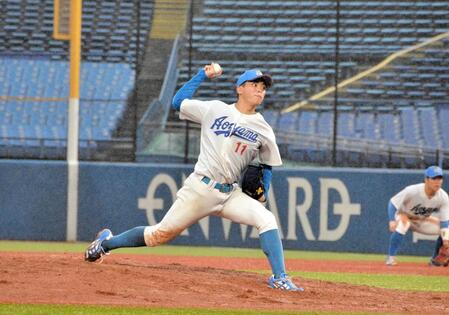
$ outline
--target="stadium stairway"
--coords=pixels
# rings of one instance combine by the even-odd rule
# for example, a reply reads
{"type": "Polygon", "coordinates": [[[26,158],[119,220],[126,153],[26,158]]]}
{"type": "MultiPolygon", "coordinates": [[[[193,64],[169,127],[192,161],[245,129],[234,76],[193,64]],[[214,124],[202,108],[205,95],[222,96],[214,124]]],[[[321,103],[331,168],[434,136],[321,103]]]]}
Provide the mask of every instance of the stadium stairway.
{"type": "Polygon", "coordinates": [[[158,98],[163,84],[170,55],[174,40],[180,31],[185,28],[186,20],[189,8],[188,1],[184,0],[169,1],[165,0],[156,0],[155,2],[149,36],[147,40],[143,55],[138,67],[140,70],[137,74],[136,84],[128,102],[129,105],[117,129],[116,134],[122,137],[127,137],[132,136],[137,125],[153,100],[158,98]],[[136,104],[134,108],[131,104],[136,104]]]}

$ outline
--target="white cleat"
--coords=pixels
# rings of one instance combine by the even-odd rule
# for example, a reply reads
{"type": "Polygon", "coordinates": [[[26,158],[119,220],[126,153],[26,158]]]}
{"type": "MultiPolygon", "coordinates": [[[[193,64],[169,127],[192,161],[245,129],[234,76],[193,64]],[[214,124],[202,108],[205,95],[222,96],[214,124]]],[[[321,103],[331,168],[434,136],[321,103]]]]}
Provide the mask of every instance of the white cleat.
{"type": "Polygon", "coordinates": [[[393,266],[397,265],[397,263],[395,257],[396,256],[388,256],[385,263],[388,266],[393,266]]]}

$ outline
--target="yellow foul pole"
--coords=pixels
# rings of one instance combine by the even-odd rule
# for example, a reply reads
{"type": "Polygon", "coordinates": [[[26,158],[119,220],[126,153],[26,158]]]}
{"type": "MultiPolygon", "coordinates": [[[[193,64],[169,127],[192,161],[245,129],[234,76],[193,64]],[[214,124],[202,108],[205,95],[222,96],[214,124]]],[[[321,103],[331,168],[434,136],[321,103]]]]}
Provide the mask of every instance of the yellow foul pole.
{"type": "Polygon", "coordinates": [[[81,27],[82,5],[82,0],[71,0],[70,3],[70,93],[69,98],[68,121],[67,146],[68,178],[67,213],[67,220],[66,237],[67,241],[77,241],[77,236],[78,199],[78,172],[79,174],[78,155],[79,123],[79,90],[80,68],[81,44],[81,27]]]}

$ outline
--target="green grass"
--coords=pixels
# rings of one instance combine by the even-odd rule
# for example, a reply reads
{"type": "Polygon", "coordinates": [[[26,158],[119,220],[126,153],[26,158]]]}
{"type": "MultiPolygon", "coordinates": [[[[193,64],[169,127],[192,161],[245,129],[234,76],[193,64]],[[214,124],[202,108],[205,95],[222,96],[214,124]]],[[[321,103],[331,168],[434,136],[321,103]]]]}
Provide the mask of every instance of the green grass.
{"type": "MultiPolygon", "coordinates": [[[[344,272],[321,272],[299,271],[290,270],[289,275],[296,278],[296,277],[305,279],[326,281],[330,282],[345,283],[353,285],[361,285],[381,288],[386,289],[395,289],[403,291],[414,291],[437,292],[449,292],[449,273],[446,277],[441,275],[435,276],[411,275],[407,274],[403,275],[379,274],[350,273],[344,272]]],[[[261,274],[266,274],[267,270],[244,270],[247,272],[253,272],[261,274]]]]}
{"type": "MultiPolygon", "coordinates": [[[[113,252],[119,253],[140,254],[158,255],[195,256],[230,257],[251,258],[264,258],[265,256],[260,249],[235,248],[219,247],[195,247],[171,245],[167,245],[151,248],[146,248],[148,247],[120,249],[113,252]]],[[[56,242],[44,242],[0,241],[0,251],[18,251],[41,252],[83,252],[88,244],[84,243],[56,242]]],[[[385,259],[385,255],[375,254],[344,253],[338,252],[321,252],[290,250],[285,250],[285,257],[288,259],[297,259],[314,260],[318,259],[333,260],[382,261],[385,259]]],[[[426,263],[429,257],[411,256],[400,256],[401,262],[421,262],[426,263]]]]}
{"type": "Polygon", "coordinates": [[[411,291],[442,292],[449,292],[449,276],[433,276],[411,275],[372,274],[341,273],[331,272],[296,272],[294,271],[289,273],[293,276],[298,276],[307,279],[320,280],[325,281],[345,283],[356,285],[363,285],[388,289],[393,289],[411,291]]]}
{"type": "MultiPolygon", "coordinates": [[[[338,312],[288,312],[284,311],[280,312],[276,312],[243,310],[218,310],[196,309],[174,309],[129,307],[113,307],[91,306],[82,306],[78,305],[74,306],[68,305],[22,305],[0,304],[0,314],[23,315],[27,314],[40,315],[54,314],[75,315],[101,315],[105,314],[122,315],[128,314],[139,315],[147,314],[170,315],[201,315],[205,314],[218,315],[229,315],[233,314],[238,315],[271,315],[280,314],[284,315],[303,314],[309,315],[316,314],[324,315],[329,314],[329,315],[348,314],[347,312],[342,313],[338,312]]],[[[349,314],[360,315],[372,314],[373,313],[356,312],[349,314]]]]}

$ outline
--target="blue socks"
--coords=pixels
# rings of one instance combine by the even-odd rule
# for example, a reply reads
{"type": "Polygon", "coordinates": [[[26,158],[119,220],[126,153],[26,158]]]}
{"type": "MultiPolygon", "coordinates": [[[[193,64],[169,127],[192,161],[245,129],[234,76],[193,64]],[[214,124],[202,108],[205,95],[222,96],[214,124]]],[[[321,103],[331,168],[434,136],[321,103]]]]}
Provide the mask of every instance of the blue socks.
{"type": "Polygon", "coordinates": [[[260,243],[261,243],[261,247],[263,251],[267,257],[271,266],[274,277],[277,278],[281,277],[281,275],[286,273],[285,270],[283,250],[282,242],[281,242],[278,230],[274,229],[275,230],[270,230],[259,235],[260,243]]]}
{"type": "Polygon", "coordinates": [[[404,235],[399,233],[396,230],[392,235],[391,234],[390,241],[388,252],[389,256],[396,256],[398,250],[404,238],[404,235]]]}
{"type": "Polygon", "coordinates": [[[434,252],[432,256],[432,259],[436,258],[438,256],[440,247],[443,245],[442,237],[440,235],[436,241],[434,252]]]}
{"type": "Polygon", "coordinates": [[[144,234],[145,226],[140,226],[131,229],[111,238],[111,239],[103,241],[102,244],[103,249],[107,252],[113,249],[124,247],[141,247],[146,245],[144,238],[144,234]]]}

